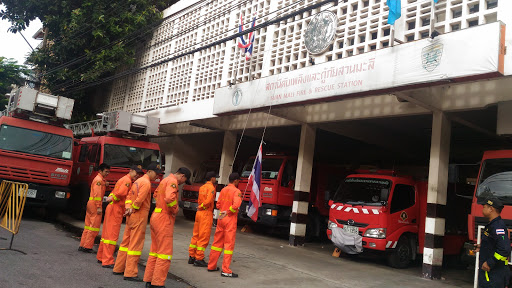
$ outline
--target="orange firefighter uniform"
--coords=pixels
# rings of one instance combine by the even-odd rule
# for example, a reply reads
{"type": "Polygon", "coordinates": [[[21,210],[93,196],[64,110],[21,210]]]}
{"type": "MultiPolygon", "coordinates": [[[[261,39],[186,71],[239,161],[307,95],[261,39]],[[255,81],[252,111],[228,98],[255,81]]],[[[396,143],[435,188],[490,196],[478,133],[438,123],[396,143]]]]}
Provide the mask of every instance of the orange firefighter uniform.
{"type": "Polygon", "coordinates": [[[125,230],[122,241],[119,248],[118,254],[113,271],[116,273],[124,273],[124,277],[136,277],[138,273],[138,263],[144,245],[145,233],[150,206],[151,198],[151,184],[149,176],[146,174],[134,182],[128,195],[125,202],[125,209],[131,208],[135,211],[127,217],[125,230]]]}
{"type": "Polygon", "coordinates": [[[178,200],[178,182],[175,175],[171,174],[160,183],[155,191],[156,207],[150,221],[151,233],[151,238],[152,242],[143,281],[150,282],[154,286],[163,286],[167,277],[171,262],[173,250],[173,234],[175,217],[179,209],[177,204],[178,200]]]}
{"type": "Polygon", "coordinates": [[[215,195],[216,193],[215,186],[209,181],[200,187],[198,198],[199,208],[196,214],[192,238],[189,247],[189,256],[198,260],[204,260],[204,252],[209,243],[213,219],[213,212],[215,195]]]}
{"type": "Polygon", "coordinates": [[[93,180],[91,184],[90,196],[87,204],[85,221],[85,225],[81,239],[80,246],[87,249],[92,249],[94,242],[95,238],[98,234],[100,230],[102,215],[97,213],[97,209],[102,207],[102,203],[103,197],[105,193],[106,187],[106,183],[102,175],[98,174],[93,180]]]}
{"type": "Polygon", "coordinates": [[[103,224],[102,237],[97,254],[97,259],[102,262],[102,265],[105,266],[114,264],[114,254],[125,210],[125,202],[132,185],[132,180],[129,174],[128,174],[118,180],[113,190],[109,196],[113,198],[113,201],[107,205],[103,224]]]}
{"type": "Polygon", "coordinates": [[[241,191],[232,184],[230,184],[222,189],[219,196],[216,207],[221,211],[227,211],[227,215],[223,218],[218,220],[213,242],[211,249],[208,266],[208,270],[213,270],[217,269],[217,263],[223,248],[224,250],[224,255],[222,268],[222,272],[227,273],[232,273],[229,267],[231,262],[235,243],[238,210],[242,201],[241,191]]]}

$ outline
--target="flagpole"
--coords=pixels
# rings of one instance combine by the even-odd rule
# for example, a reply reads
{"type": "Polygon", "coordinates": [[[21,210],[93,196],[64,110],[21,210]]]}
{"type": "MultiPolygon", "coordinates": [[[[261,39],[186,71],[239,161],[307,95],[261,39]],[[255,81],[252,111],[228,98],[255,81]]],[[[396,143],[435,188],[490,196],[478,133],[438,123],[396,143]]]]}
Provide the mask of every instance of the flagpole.
{"type": "Polygon", "coordinates": [[[395,24],[394,24],[391,26],[390,39],[391,37],[390,42],[390,46],[393,47],[394,47],[395,33],[395,24]]]}
{"type": "Polygon", "coordinates": [[[430,24],[430,31],[429,35],[431,36],[434,31],[435,27],[435,1],[433,0],[431,0],[431,7],[430,24]]]}

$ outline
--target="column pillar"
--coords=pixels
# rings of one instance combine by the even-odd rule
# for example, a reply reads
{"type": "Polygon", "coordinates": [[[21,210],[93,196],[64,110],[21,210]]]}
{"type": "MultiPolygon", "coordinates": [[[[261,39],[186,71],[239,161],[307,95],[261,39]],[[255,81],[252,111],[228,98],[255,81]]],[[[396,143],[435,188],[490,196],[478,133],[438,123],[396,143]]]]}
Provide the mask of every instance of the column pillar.
{"type": "Polygon", "coordinates": [[[429,172],[428,185],[427,208],[427,213],[425,225],[425,236],[422,273],[424,278],[431,279],[440,279],[443,259],[443,240],[445,232],[445,214],[447,194],[449,155],[451,131],[451,123],[443,112],[439,111],[433,113],[432,133],[429,172]]]}
{"type": "Polygon", "coordinates": [[[300,144],[298,158],[296,175],[294,199],[293,203],[290,229],[289,244],[293,246],[301,246],[305,243],[306,226],[308,218],[308,211],[313,162],[315,146],[316,130],[317,129],[307,124],[303,124],[301,128],[300,144]]]}
{"type": "MultiPolygon", "coordinates": [[[[237,136],[236,132],[232,131],[225,131],[222,150],[221,154],[221,158],[219,170],[219,180],[217,185],[215,202],[217,201],[220,193],[220,190],[228,184],[229,184],[229,175],[231,172],[234,159],[234,155],[236,150],[236,140],[237,136]]],[[[219,211],[215,207],[214,212],[214,221],[216,221],[219,211]]]]}

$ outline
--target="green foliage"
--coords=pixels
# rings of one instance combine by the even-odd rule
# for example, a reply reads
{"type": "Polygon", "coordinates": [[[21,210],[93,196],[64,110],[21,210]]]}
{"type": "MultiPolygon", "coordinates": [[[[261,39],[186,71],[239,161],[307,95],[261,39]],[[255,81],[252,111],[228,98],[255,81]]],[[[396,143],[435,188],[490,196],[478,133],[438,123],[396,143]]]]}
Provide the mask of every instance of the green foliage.
{"type": "Polygon", "coordinates": [[[18,65],[16,60],[12,59],[8,59],[4,57],[0,57],[0,111],[4,110],[6,105],[9,99],[4,97],[5,94],[11,92],[11,84],[15,84],[19,86],[24,85],[25,81],[30,74],[30,70],[26,67],[22,65],[18,65]]]}
{"type": "MultiPolygon", "coordinates": [[[[120,66],[134,64],[136,47],[144,43],[153,32],[150,28],[162,18],[161,11],[178,1],[175,0],[66,0],[62,1],[46,0],[0,0],[0,4],[4,4],[6,9],[2,18],[12,20],[13,25],[10,30],[16,32],[25,29],[34,19],[39,18],[48,32],[46,46],[33,52],[28,59],[29,63],[33,64],[42,77],[42,84],[54,94],[64,94],[72,88],[78,86],[83,82],[94,81],[113,74],[120,66]]],[[[75,108],[75,113],[92,113],[91,104],[87,99],[82,99],[75,108]]],[[[91,94],[91,90],[81,90],[65,96],[74,98],[78,100],[91,94]]]]}

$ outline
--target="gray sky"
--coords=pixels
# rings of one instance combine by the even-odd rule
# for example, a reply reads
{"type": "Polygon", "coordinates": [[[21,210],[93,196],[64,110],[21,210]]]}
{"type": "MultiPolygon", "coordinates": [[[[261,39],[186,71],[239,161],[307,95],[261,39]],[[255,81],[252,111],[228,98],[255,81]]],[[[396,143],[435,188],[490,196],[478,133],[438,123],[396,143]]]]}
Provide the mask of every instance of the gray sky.
{"type": "MultiPolygon", "coordinates": [[[[19,33],[14,34],[6,30],[11,26],[9,21],[5,20],[0,20],[0,56],[8,58],[13,58],[18,61],[18,64],[22,64],[25,60],[28,55],[31,51],[29,45],[27,44],[19,33]]],[[[37,20],[30,23],[30,25],[27,29],[22,32],[34,49],[41,42],[32,38],[32,37],[42,25],[40,21],[37,20]]],[[[4,9],[4,5],[0,5],[0,10],[4,9]]]]}

